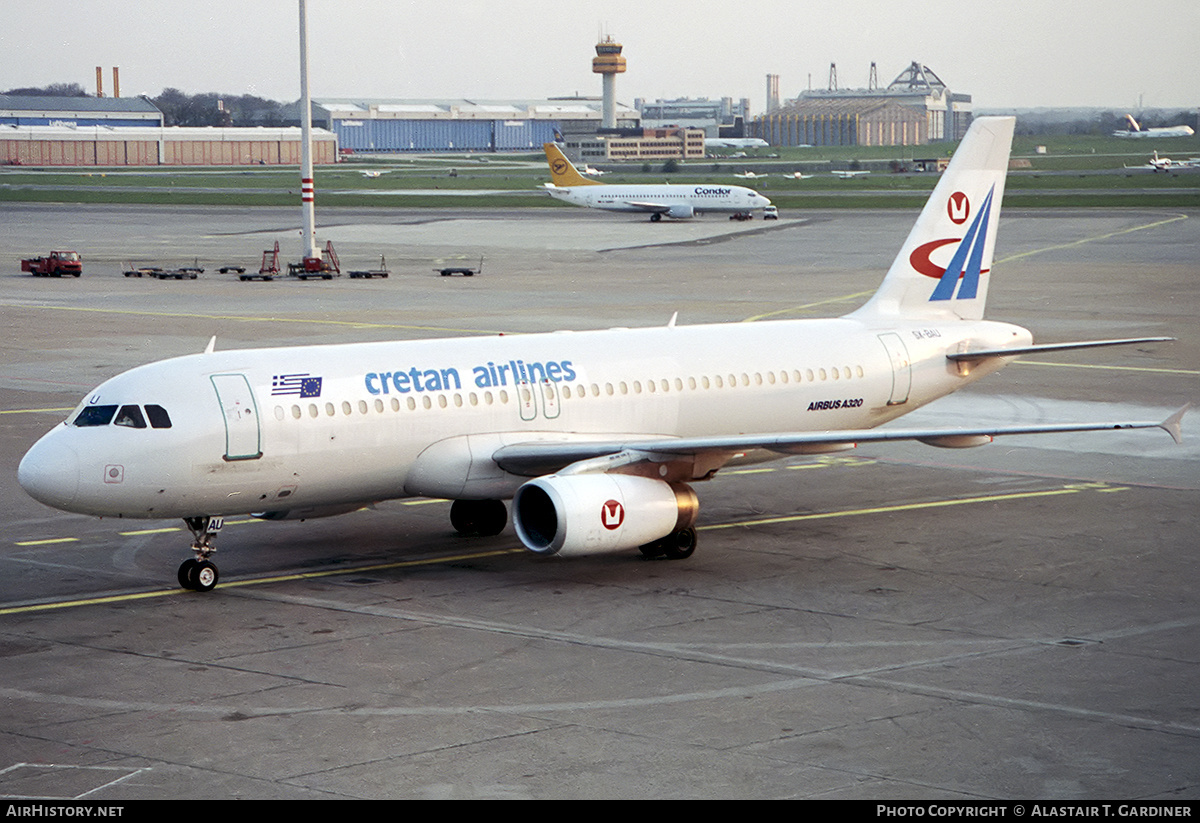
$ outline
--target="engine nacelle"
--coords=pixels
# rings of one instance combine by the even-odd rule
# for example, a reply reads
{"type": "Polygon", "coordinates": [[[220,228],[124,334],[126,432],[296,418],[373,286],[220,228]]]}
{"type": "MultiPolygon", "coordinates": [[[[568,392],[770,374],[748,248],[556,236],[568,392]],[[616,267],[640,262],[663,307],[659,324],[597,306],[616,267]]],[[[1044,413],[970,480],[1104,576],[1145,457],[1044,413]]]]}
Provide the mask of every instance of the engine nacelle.
{"type": "Polygon", "coordinates": [[[692,219],[695,215],[695,210],[693,206],[686,204],[672,205],[666,213],[670,217],[676,219],[692,219]]]}
{"type": "Polygon", "coordinates": [[[989,435],[942,435],[938,436],[917,438],[922,444],[943,448],[971,448],[991,443],[994,439],[989,435]]]}
{"type": "Polygon", "coordinates": [[[639,547],[691,526],[695,521],[698,510],[698,498],[689,486],[650,478],[616,474],[587,474],[567,476],[552,475],[535,479],[521,486],[513,498],[512,519],[519,538],[527,548],[538,554],[568,556],[615,552],[639,547]]]}

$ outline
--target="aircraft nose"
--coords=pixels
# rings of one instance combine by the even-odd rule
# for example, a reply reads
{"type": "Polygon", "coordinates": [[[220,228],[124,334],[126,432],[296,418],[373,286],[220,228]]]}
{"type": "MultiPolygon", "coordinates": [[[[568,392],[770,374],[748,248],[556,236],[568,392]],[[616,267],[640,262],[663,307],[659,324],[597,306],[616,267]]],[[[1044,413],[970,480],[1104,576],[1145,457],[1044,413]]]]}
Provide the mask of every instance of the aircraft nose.
{"type": "Polygon", "coordinates": [[[77,452],[51,433],[34,444],[20,462],[18,469],[18,483],[29,495],[40,502],[56,508],[65,509],[73,502],[77,494],[79,481],[79,458],[77,452]]]}

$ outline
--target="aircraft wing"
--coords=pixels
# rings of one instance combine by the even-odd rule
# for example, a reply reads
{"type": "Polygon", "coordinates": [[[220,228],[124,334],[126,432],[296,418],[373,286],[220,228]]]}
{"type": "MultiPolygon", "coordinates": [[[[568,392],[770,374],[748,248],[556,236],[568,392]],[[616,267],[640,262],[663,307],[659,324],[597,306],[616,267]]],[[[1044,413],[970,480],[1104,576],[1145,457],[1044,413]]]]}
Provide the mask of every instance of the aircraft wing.
{"type": "Polygon", "coordinates": [[[1189,403],[1162,421],[1121,421],[1010,426],[989,426],[949,429],[874,429],[671,438],[655,440],[541,441],[505,445],[493,453],[493,459],[504,470],[518,475],[533,476],[550,473],[602,473],[641,462],[664,463],[682,458],[704,458],[703,464],[714,471],[739,454],[758,449],[784,454],[815,453],[819,447],[852,447],[859,444],[915,440],[933,446],[956,448],[982,445],[999,436],[1110,430],[1162,428],[1178,443],[1182,441],[1181,419],[1189,408],[1189,403]]]}
{"type": "Polygon", "coordinates": [[[623,203],[631,208],[650,213],[665,213],[671,210],[671,206],[665,204],[642,201],[635,201],[627,200],[623,203]]]}

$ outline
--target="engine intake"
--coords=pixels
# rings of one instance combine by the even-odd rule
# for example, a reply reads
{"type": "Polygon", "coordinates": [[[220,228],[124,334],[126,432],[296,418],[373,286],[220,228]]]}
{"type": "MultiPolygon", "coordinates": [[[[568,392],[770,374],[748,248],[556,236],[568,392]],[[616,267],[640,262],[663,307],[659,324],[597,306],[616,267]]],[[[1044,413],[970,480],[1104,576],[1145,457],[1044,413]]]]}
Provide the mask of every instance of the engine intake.
{"type": "Polygon", "coordinates": [[[518,535],[524,545],[533,552],[547,555],[574,556],[621,551],[645,545],[692,526],[698,513],[698,498],[689,486],[650,478],[616,474],[566,476],[552,475],[535,479],[521,486],[513,498],[512,519],[518,535]]]}

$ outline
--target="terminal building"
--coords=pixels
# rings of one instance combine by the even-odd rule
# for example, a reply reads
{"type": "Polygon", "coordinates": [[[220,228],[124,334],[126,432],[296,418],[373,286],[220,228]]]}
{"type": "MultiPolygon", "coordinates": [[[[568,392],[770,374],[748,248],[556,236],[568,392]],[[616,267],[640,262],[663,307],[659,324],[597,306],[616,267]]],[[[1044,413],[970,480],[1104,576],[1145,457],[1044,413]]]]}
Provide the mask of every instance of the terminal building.
{"type": "Polygon", "coordinates": [[[634,107],[640,114],[642,126],[648,128],[682,127],[703,130],[706,137],[713,138],[724,136],[720,130],[733,128],[737,123],[749,120],[750,104],[748,97],[735,102],[730,96],[719,100],[683,98],[668,100],[659,99],[652,102],[637,97],[634,101],[634,107]]]}
{"type": "Polygon", "coordinates": [[[749,136],[759,137],[776,146],[818,145],[853,145],[876,146],[917,145],[963,138],[972,118],[972,99],[970,95],[952,92],[928,66],[913,62],[883,90],[874,85],[874,63],[872,67],[872,83],[865,89],[839,89],[835,87],[836,72],[832,69],[830,89],[804,91],[798,98],[785,102],[752,122],[747,130],[749,136]]]}
{"type": "Polygon", "coordinates": [[[673,127],[669,128],[632,128],[612,130],[599,134],[566,134],[562,147],[565,154],[574,162],[631,161],[662,161],[674,159],[699,159],[705,156],[705,133],[702,129],[673,127]]]}

